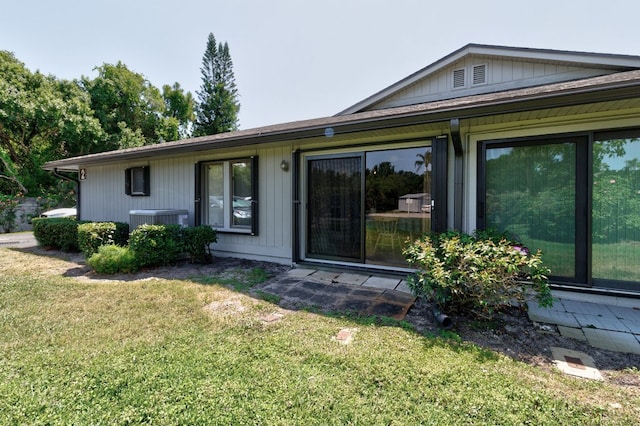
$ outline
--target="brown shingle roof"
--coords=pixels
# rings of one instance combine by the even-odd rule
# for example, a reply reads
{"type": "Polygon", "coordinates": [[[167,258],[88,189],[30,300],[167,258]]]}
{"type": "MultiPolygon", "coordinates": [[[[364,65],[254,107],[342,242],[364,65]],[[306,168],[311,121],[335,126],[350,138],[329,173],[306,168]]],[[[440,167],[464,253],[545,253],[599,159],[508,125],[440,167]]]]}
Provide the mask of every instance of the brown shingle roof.
{"type": "Polygon", "coordinates": [[[176,153],[181,153],[223,147],[242,146],[290,140],[301,140],[325,135],[325,129],[332,128],[335,135],[346,133],[450,120],[455,117],[460,119],[511,112],[629,98],[640,97],[640,69],[585,79],[492,93],[364,112],[285,123],[238,131],[157,144],[93,154],[48,162],[42,167],[47,170],[75,170],[82,164],[92,164],[176,153]]]}

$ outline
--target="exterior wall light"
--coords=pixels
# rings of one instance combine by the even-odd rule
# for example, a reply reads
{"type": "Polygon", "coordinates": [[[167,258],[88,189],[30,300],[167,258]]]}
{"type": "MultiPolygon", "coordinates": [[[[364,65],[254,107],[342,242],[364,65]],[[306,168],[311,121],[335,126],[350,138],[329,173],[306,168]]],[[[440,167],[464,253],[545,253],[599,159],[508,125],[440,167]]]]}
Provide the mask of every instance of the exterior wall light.
{"type": "Polygon", "coordinates": [[[286,160],[282,160],[280,164],[280,167],[282,171],[287,172],[289,169],[289,164],[286,160]]]}

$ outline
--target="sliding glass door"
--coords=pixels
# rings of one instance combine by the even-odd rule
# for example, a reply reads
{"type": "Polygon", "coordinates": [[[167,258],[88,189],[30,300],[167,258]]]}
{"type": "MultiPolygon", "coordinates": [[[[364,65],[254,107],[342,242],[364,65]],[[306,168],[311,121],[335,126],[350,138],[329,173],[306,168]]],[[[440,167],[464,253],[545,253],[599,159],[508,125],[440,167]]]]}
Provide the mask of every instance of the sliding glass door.
{"type": "Polygon", "coordinates": [[[402,251],[408,242],[431,229],[432,197],[431,185],[434,166],[432,158],[432,146],[428,144],[421,147],[373,150],[337,155],[321,155],[307,157],[307,225],[306,258],[338,260],[393,267],[407,267],[402,251]]]}

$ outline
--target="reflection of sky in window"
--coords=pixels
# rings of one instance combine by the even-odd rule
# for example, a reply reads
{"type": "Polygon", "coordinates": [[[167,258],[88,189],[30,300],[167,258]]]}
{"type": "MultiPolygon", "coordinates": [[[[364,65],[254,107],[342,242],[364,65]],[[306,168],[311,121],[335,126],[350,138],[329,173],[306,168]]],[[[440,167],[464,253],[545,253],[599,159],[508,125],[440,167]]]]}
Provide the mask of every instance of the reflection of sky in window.
{"type": "Polygon", "coordinates": [[[512,152],[513,152],[514,148],[513,147],[510,147],[506,148],[495,148],[487,149],[486,154],[486,159],[488,160],[492,160],[497,159],[503,156],[508,155],[512,152]]]}
{"type": "MultiPolygon", "coordinates": [[[[373,151],[366,153],[366,168],[371,169],[375,166],[385,162],[390,162],[395,168],[396,172],[404,171],[411,172],[417,172],[416,161],[421,161],[426,152],[430,152],[431,147],[423,147],[419,148],[401,149],[395,150],[373,151]]],[[[419,171],[424,173],[424,166],[422,166],[419,171]]]]}
{"type": "Polygon", "coordinates": [[[610,170],[622,170],[626,166],[626,162],[632,159],[640,159],[640,139],[629,139],[624,145],[625,156],[619,157],[613,157],[607,156],[603,159],[604,163],[608,164],[610,170]]]}

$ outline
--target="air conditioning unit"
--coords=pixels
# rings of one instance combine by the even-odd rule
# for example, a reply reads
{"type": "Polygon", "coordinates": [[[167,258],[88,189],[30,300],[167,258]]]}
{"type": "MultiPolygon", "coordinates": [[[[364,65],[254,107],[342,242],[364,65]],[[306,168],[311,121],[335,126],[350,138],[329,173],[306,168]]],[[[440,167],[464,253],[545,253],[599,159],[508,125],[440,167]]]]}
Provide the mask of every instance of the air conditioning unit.
{"type": "Polygon", "coordinates": [[[176,224],[184,227],[188,226],[188,210],[182,209],[146,209],[142,210],[129,210],[129,225],[130,231],[144,224],[158,225],[159,224],[176,224]]]}

